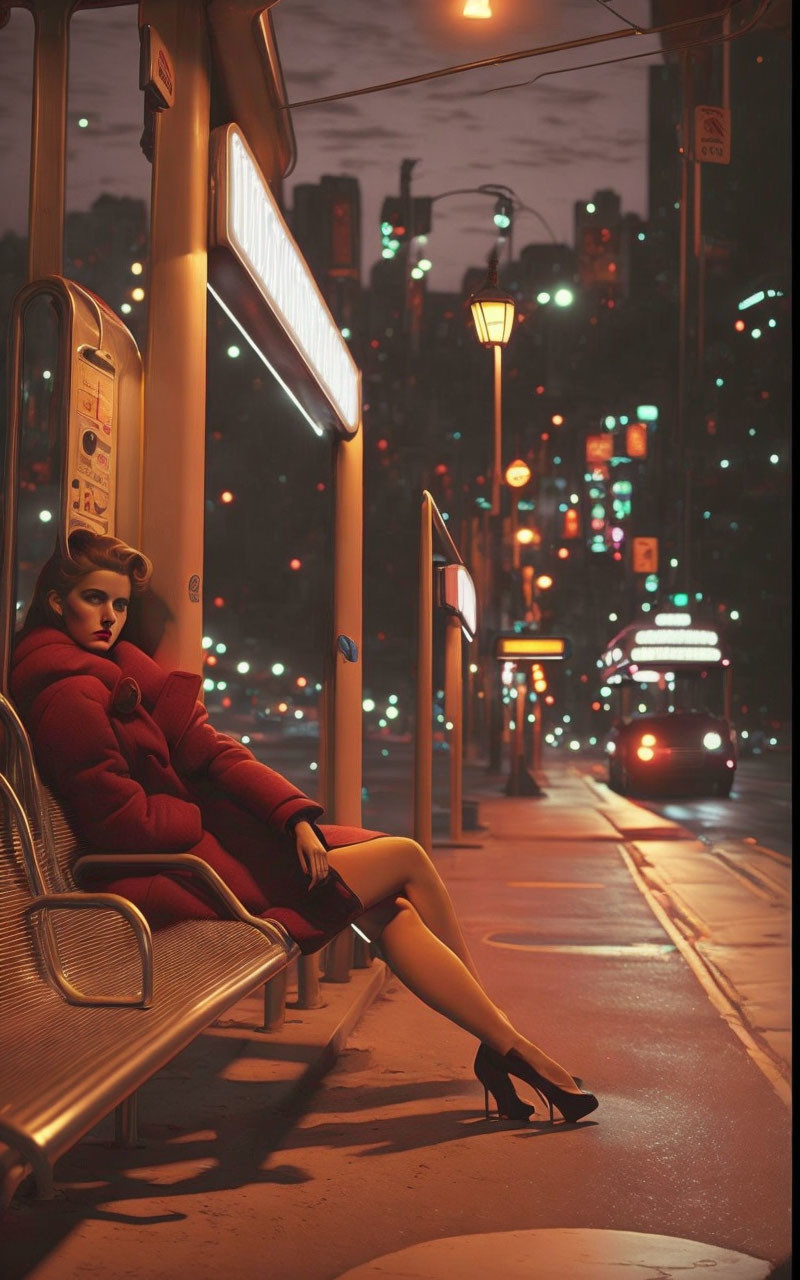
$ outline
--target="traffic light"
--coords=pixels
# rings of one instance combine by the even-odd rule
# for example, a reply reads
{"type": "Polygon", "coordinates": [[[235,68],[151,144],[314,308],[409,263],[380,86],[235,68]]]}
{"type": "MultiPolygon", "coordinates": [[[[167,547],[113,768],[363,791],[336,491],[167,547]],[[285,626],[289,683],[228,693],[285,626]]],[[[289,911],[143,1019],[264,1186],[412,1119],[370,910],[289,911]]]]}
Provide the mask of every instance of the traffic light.
{"type": "Polygon", "coordinates": [[[500,196],[495,203],[494,216],[494,222],[498,229],[500,237],[505,238],[510,234],[512,223],[513,211],[513,207],[511,199],[504,196],[500,196]]]}
{"type": "Polygon", "coordinates": [[[402,215],[401,200],[400,196],[389,196],[384,199],[381,212],[381,225],[382,257],[390,259],[394,257],[402,243],[410,238],[410,228],[406,226],[402,215]]]}

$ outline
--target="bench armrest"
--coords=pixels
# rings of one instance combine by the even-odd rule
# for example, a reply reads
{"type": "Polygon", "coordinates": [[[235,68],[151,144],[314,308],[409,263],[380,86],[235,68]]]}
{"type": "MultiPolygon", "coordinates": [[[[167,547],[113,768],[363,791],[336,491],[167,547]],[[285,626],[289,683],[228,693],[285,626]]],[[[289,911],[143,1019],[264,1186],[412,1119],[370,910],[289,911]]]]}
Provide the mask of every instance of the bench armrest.
{"type": "Polygon", "coordinates": [[[225,909],[225,914],[255,928],[272,942],[280,944],[288,951],[297,950],[296,944],[277,921],[262,918],[250,913],[215,870],[197,855],[185,853],[172,854],[158,853],[154,854],[94,854],[81,856],[73,865],[72,871],[77,884],[84,876],[99,872],[131,873],[160,871],[167,873],[193,876],[202,881],[210,891],[216,905],[225,909]]]}
{"type": "Polygon", "coordinates": [[[106,893],[65,892],[41,895],[33,899],[26,909],[28,916],[41,912],[44,928],[39,927],[41,947],[47,970],[52,982],[69,1003],[87,1006],[129,1006],[147,1008],[151,1005],[153,993],[153,968],[152,937],[149,925],[141,912],[135,905],[119,895],[106,893]],[[79,991],[65,974],[54,932],[49,926],[49,913],[62,910],[94,910],[114,910],[127,921],[134,933],[141,963],[141,990],[136,996],[92,996],[79,991]]]}

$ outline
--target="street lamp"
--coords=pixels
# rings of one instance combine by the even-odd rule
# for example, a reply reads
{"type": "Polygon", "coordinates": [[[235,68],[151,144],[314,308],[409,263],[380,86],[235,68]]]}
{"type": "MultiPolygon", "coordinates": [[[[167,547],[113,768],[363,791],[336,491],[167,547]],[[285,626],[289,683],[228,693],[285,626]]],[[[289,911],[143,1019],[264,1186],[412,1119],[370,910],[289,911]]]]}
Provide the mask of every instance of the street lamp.
{"type": "Polygon", "coordinates": [[[487,277],[483,287],[470,297],[469,301],[477,339],[484,347],[492,347],[494,351],[494,458],[492,476],[492,498],[491,515],[500,515],[500,475],[502,463],[501,374],[502,348],[508,344],[513,328],[515,317],[515,303],[511,297],[499,290],[497,283],[497,254],[493,252],[489,260],[487,277]]]}

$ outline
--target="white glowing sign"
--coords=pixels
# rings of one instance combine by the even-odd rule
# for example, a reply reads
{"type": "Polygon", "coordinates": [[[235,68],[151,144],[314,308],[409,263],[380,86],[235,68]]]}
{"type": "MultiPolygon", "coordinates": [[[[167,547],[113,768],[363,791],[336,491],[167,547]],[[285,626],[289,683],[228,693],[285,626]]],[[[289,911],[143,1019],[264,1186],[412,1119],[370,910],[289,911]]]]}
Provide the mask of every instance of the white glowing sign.
{"type": "Polygon", "coordinates": [[[658,627],[657,629],[651,628],[637,630],[634,637],[634,645],[644,645],[713,646],[718,644],[718,635],[716,631],[693,628],[682,630],[671,630],[665,627],[658,627]]]}
{"type": "Polygon", "coordinates": [[[441,602],[445,608],[458,615],[467,638],[472,641],[477,631],[477,611],[475,587],[471,577],[465,566],[460,563],[441,567],[441,602]]]}
{"type": "Polygon", "coordinates": [[[668,662],[673,663],[690,662],[696,664],[720,662],[722,654],[719,648],[714,646],[669,644],[659,645],[652,644],[644,646],[633,646],[630,656],[632,662],[668,662]]]}
{"type": "Polygon", "coordinates": [[[234,126],[227,126],[225,178],[227,198],[225,236],[228,245],[246,270],[345,428],[351,434],[357,430],[359,422],[359,373],[347,347],[285,222],[266,182],[242,136],[234,126]]]}

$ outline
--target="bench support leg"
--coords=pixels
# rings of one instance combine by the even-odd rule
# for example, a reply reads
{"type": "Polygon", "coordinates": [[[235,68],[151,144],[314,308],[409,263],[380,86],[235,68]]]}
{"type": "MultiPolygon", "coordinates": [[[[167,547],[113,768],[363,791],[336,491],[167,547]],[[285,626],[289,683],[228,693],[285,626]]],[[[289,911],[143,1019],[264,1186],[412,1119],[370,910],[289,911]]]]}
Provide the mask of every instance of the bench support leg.
{"type": "Polygon", "coordinates": [[[323,1007],[324,1002],[320,988],[319,958],[317,954],[305,956],[299,956],[297,964],[298,988],[298,1007],[302,1009],[311,1009],[323,1007]]]}
{"type": "Polygon", "coordinates": [[[278,1031],[283,1025],[285,1020],[285,1010],[288,981],[288,965],[282,971],[266,982],[263,989],[264,1001],[264,1031],[278,1031]]]}
{"type": "Polygon", "coordinates": [[[364,938],[354,933],[353,948],[353,968],[362,969],[370,967],[373,959],[372,944],[366,942],[364,938]]]}
{"type": "Polygon", "coordinates": [[[136,1091],[115,1108],[115,1143],[120,1146],[127,1147],[134,1147],[142,1145],[138,1137],[138,1093],[136,1091]]]}
{"type": "Polygon", "coordinates": [[[352,930],[348,928],[338,935],[328,946],[326,950],[324,981],[335,983],[347,983],[350,979],[350,969],[353,964],[353,943],[355,936],[352,930]]]}

